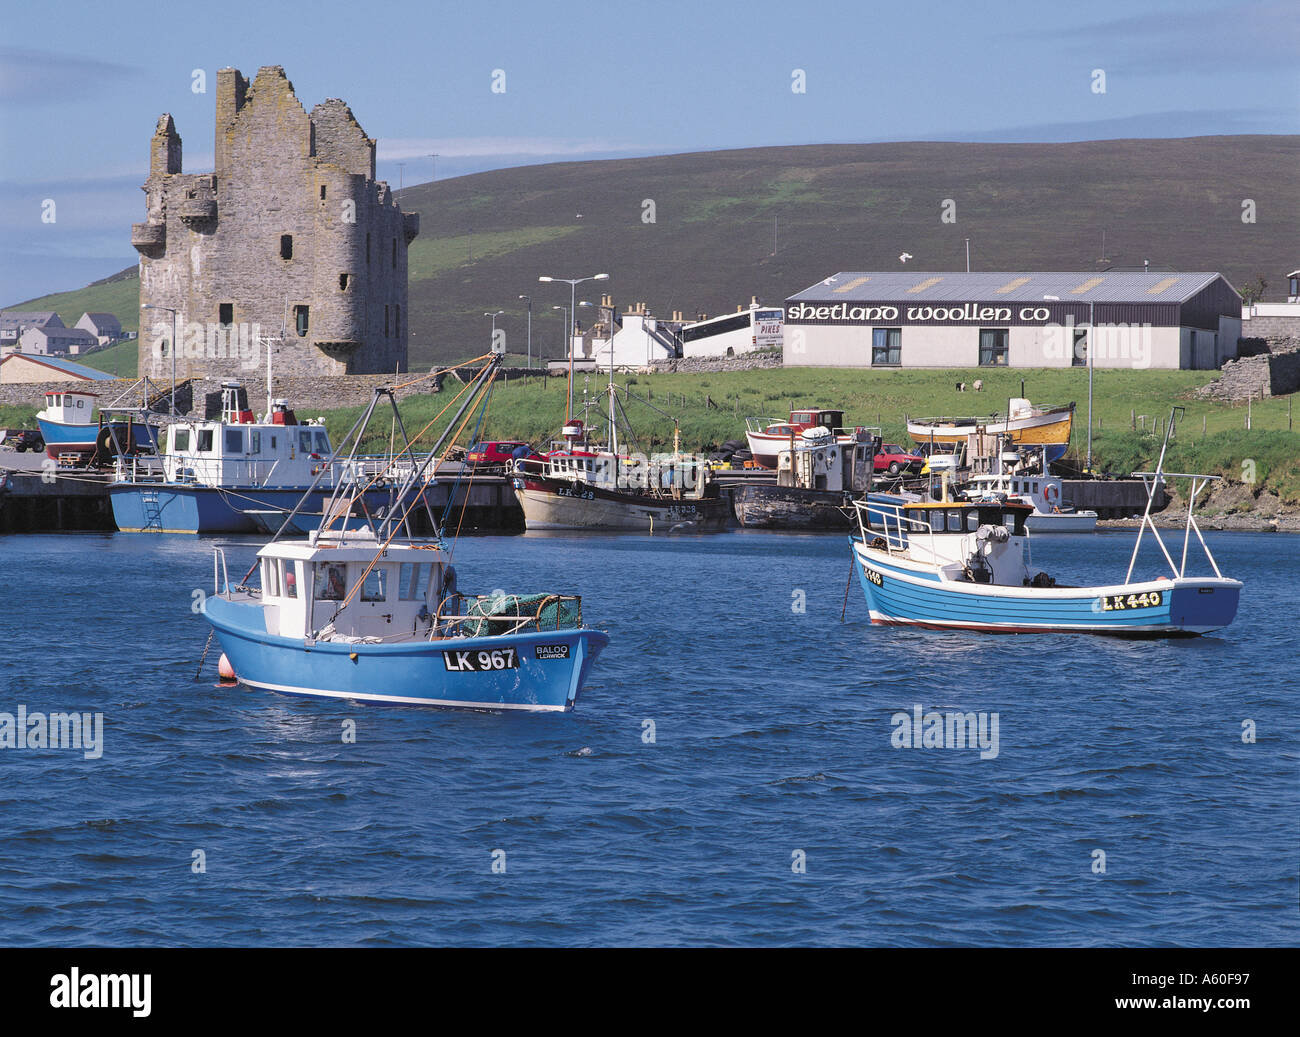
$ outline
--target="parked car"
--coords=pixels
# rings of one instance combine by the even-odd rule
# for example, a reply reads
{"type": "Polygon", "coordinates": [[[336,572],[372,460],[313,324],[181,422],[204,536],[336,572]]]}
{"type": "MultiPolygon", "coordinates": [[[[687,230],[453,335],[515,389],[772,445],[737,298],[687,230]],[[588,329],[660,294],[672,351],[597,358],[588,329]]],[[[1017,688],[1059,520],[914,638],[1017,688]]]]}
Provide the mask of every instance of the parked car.
{"type": "Polygon", "coordinates": [[[904,471],[919,472],[925,463],[925,458],[896,444],[882,444],[876,453],[874,460],[874,472],[886,472],[891,476],[897,476],[904,471]]]}
{"type": "Polygon", "coordinates": [[[532,451],[528,443],[521,441],[486,441],[471,445],[466,456],[466,464],[475,468],[504,469],[522,448],[524,456],[532,451]]]}
{"type": "Polygon", "coordinates": [[[0,446],[20,452],[24,452],[28,450],[42,451],[46,448],[42,435],[38,430],[22,429],[7,429],[0,433],[0,446]]]}

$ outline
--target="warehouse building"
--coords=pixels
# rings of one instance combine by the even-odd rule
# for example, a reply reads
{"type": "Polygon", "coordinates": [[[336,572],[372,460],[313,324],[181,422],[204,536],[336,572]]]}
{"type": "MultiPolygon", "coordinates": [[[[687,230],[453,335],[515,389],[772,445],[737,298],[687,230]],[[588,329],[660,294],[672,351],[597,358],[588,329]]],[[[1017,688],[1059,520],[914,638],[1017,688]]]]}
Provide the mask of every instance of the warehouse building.
{"type": "Polygon", "coordinates": [[[1090,347],[1094,367],[1181,369],[1214,369],[1236,356],[1241,327],[1242,299],[1221,274],[1210,272],[981,272],[840,272],[792,296],[786,303],[783,355],[786,366],[929,368],[1017,367],[1024,368],[1087,366],[1090,347]]]}

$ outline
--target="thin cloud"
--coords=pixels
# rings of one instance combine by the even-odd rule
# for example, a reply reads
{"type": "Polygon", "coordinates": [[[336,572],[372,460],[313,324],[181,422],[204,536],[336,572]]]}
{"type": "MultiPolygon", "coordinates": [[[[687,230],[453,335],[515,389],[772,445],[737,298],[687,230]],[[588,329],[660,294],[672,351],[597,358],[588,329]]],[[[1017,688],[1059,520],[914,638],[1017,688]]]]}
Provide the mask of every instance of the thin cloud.
{"type": "Polygon", "coordinates": [[[0,47],[0,102],[20,102],[28,104],[54,103],[80,99],[101,94],[107,82],[118,82],[137,76],[138,70],[122,65],[76,55],[13,47],[0,47]]]}

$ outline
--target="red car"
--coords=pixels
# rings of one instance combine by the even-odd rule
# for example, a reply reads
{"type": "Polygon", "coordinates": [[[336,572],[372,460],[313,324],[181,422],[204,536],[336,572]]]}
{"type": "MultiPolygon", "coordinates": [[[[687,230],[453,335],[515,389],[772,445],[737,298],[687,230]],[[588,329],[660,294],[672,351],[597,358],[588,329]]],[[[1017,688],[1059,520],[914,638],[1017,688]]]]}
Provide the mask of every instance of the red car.
{"type": "Polygon", "coordinates": [[[469,466],[477,468],[505,468],[511,461],[516,451],[522,448],[530,451],[529,445],[521,441],[490,441],[473,444],[466,456],[466,462],[469,466]]]}
{"type": "Polygon", "coordinates": [[[906,450],[895,444],[884,444],[877,448],[874,459],[874,471],[878,473],[885,472],[891,476],[896,476],[905,470],[919,472],[924,465],[926,459],[922,456],[906,450]]]}

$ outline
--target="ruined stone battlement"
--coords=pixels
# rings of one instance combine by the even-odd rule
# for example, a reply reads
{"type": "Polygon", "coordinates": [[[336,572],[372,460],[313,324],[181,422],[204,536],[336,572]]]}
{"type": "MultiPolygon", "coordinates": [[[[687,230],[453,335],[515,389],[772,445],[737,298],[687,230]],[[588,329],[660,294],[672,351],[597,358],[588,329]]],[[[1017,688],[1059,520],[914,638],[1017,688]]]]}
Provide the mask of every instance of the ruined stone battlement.
{"type": "Polygon", "coordinates": [[[141,303],[139,373],[169,378],[173,357],[173,309],[181,344],[174,357],[179,377],[219,377],[248,371],[242,360],[200,349],[193,326],[257,327],[261,335],[276,338],[275,363],[287,376],[390,372],[407,366],[407,248],[419,232],[418,214],[401,212],[387,183],[375,179],[375,147],[343,100],[327,99],[307,113],[280,66],[263,66],[251,82],[234,68],[217,73],[214,169],[209,173],[183,173],[182,141],[170,114],[160,116],[150,145],[150,174],[145,183],[146,221],[132,225],[132,244],[140,254],[141,303]]]}

